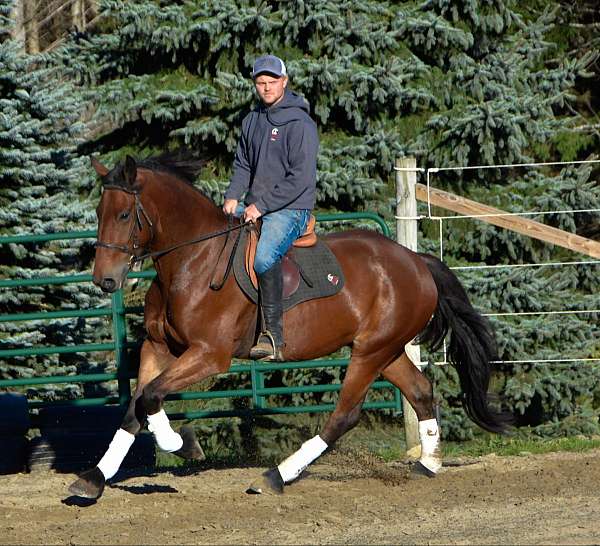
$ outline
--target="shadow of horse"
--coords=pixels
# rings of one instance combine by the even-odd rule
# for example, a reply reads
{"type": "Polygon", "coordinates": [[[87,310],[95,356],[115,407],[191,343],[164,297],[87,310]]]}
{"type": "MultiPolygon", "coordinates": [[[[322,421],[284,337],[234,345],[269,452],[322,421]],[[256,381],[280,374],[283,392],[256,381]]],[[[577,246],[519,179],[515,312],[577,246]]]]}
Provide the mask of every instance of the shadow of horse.
{"type": "Polygon", "coordinates": [[[176,493],[180,492],[175,488],[167,485],[150,484],[136,485],[128,485],[110,484],[109,487],[113,489],[117,489],[138,495],[144,495],[158,493],[176,493]]]}

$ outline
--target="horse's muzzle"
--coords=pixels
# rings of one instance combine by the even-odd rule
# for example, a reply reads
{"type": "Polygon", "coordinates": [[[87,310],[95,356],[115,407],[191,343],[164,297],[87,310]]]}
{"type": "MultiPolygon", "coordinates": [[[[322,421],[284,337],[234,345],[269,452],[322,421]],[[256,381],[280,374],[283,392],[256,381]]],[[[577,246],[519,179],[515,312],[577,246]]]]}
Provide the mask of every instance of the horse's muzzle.
{"type": "Polygon", "coordinates": [[[107,293],[111,293],[117,290],[119,284],[113,278],[107,277],[99,279],[93,278],[93,282],[96,286],[100,287],[103,292],[107,293]]]}

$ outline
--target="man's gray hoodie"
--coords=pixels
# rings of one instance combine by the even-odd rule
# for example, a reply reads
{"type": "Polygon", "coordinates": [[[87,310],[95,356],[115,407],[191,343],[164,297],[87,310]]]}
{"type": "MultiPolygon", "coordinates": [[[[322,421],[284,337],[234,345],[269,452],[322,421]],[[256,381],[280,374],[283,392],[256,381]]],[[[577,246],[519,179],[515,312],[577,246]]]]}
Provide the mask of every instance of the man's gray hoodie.
{"type": "Polygon", "coordinates": [[[259,211],[263,214],[285,208],[298,209],[313,209],[315,202],[316,176],[316,165],[319,143],[316,125],[309,115],[309,105],[304,99],[295,93],[286,89],[284,96],[280,102],[270,107],[265,107],[262,103],[245,117],[242,123],[242,132],[238,145],[233,166],[233,174],[225,198],[239,200],[246,192],[245,205],[255,204],[259,211]]]}

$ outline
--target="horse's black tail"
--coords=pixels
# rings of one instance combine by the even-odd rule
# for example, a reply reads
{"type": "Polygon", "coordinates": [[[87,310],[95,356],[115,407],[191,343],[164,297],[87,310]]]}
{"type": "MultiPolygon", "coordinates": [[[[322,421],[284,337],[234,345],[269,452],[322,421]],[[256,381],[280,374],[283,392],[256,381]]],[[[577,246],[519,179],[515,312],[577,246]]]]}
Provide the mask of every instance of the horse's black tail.
{"type": "Polygon", "coordinates": [[[495,338],[488,322],[471,304],[465,291],[458,279],[446,265],[434,256],[423,254],[419,254],[430,270],[438,290],[438,304],[431,321],[419,336],[418,341],[426,345],[434,351],[441,347],[446,336],[450,331],[450,338],[447,353],[447,357],[457,370],[463,395],[463,406],[470,419],[483,428],[493,432],[505,432],[512,419],[508,414],[491,408],[489,404],[488,389],[494,361],[498,360],[495,338]]]}

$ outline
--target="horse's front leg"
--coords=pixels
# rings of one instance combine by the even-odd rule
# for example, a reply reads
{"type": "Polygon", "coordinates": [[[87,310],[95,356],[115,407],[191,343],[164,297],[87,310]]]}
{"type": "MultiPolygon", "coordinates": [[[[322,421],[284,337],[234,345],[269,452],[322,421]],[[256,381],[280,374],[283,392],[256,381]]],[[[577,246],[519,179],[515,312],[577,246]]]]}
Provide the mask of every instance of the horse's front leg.
{"type": "Polygon", "coordinates": [[[169,393],[176,392],[213,375],[226,372],[231,362],[231,354],[225,351],[217,352],[204,345],[196,345],[189,348],[166,369],[146,385],[135,404],[135,412],[138,416],[143,415],[147,416],[148,428],[153,434],[159,448],[164,451],[171,452],[187,459],[203,459],[204,455],[197,441],[191,427],[182,427],[181,434],[174,431],[162,406],[165,398],[169,393]]]}
{"type": "Polygon", "coordinates": [[[156,355],[159,355],[162,366],[154,368],[151,374],[145,374],[143,380],[138,382],[137,388],[121,427],[121,429],[133,435],[137,434],[143,427],[145,422],[148,421],[148,428],[154,435],[158,446],[161,450],[172,453],[189,460],[202,460],[206,457],[196,437],[193,427],[189,426],[182,427],[180,433],[173,431],[170,426],[166,413],[162,410],[152,417],[148,416],[144,405],[141,401],[146,386],[157,377],[171,365],[176,366],[178,361],[175,357],[170,354],[166,345],[154,345],[152,355],[156,361],[156,355]]]}
{"type": "Polygon", "coordinates": [[[142,346],[136,389],[120,428],[115,434],[105,454],[96,467],[84,472],[69,488],[69,492],[77,496],[93,499],[99,498],[104,490],[105,482],[116,474],[129,450],[136,436],[143,427],[147,417],[144,412],[139,410],[137,401],[142,395],[145,387],[175,360],[165,344],[158,343],[147,339],[142,346]]]}

